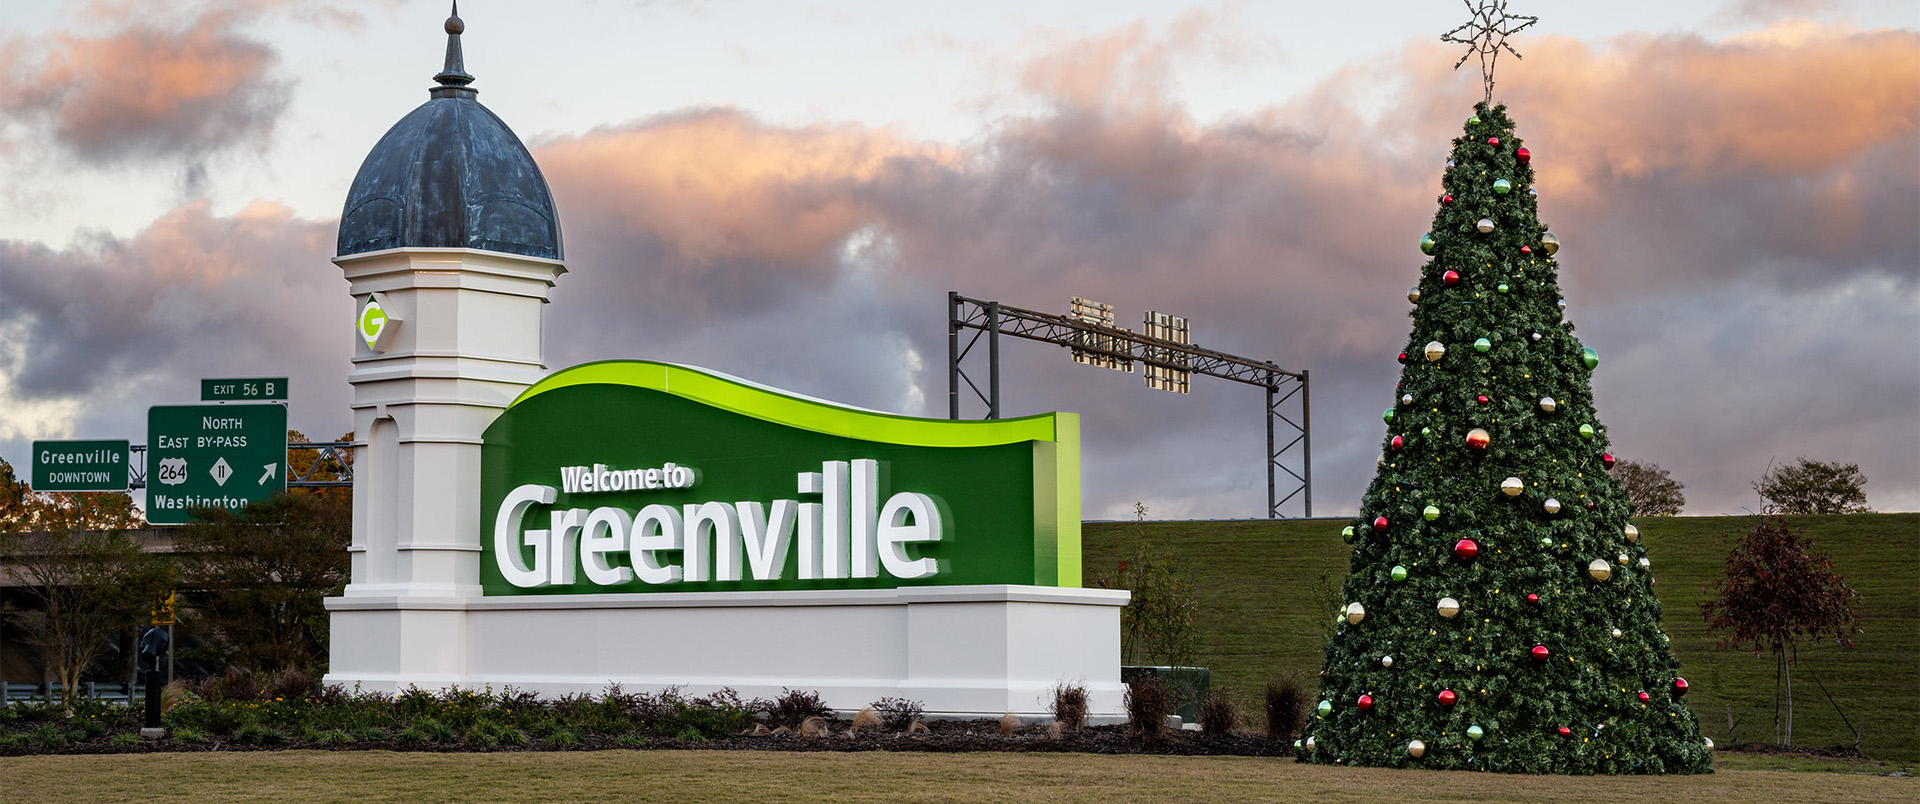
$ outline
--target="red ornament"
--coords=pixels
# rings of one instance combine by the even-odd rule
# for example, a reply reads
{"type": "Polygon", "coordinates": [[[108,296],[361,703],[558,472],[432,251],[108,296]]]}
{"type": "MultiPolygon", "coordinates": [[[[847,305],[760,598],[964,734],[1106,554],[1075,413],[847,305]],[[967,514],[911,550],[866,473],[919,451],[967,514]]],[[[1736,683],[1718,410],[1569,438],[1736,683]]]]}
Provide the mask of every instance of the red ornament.
{"type": "Polygon", "coordinates": [[[1587,508],[1591,511],[1596,509],[1596,503],[1590,500],[1586,503],[1587,508]]]}
{"type": "Polygon", "coordinates": [[[1359,710],[1364,712],[1371,711],[1374,706],[1374,698],[1369,694],[1362,694],[1357,700],[1357,706],[1359,710]]]}
{"type": "Polygon", "coordinates": [[[1571,736],[1572,732],[1570,728],[1565,726],[1561,726],[1557,730],[1558,735],[1563,738],[1567,738],[1571,736]]]}
{"type": "Polygon", "coordinates": [[[1547,662],[1551,656],[1550,650],[1545,645],[1536,645],[1531,649],[1530,654],[1534,661],[1541,663],[1547,662]]]}
{"type": "Polygon", "coordinates": [[[1689,686],[1687,681],[1683,678],[1676,678],[1673,683],[1673,691],[1676,696],[1683,696],[1687,693],[1689,686]]]}
{"type": "Polygon", "coordinates": [[[1524,245],[1521,247],[1521,251],[1524,256],[1529,256],[1533,253],[1530,245],[1524,245]]]}
{"type": "Polygon", "coordinates": [[[1476,542],[1471,539],[1462,539],[1457,541],[1453,548],[1454,555],[1459,559],[1463,561],[1468,561],[1473,559],[1479,554],[1479,548],[1476,542]]]}
{"type": "Polygon", "coordinates": [[[1438,694],[1437,699],[1441,706],[1452,707],[1457,702],[1457,696],[1451,689],[1444,689],[1438,694]]]}
{"type": "Polygon", "coordinates": [[[1529,164],[1531,155],[1527,148],[1521,147],[1516,150],[1515,155],[1518,161],[1523,164],[1529,164]]]}
{"type": "Polygon", "coordinates": [[[1469,432],[1466,438],[1466,443],[1469,448],[1478,451],[1483,451],[1488,448],[1490,441],[1490,435],[1483,429],[1475,428],[1469,432]]]}
{"type": "Polygon", "coordinates": [[[1460,280],[1460,276],[1458,272],[1453,270],[1448,270],[1443,275],[1442,279],[1444,284],[1450,286],[1457,285],[1460,280]]]}
{"type": "Polygon", "coordinates": [[[1529,604],[1538,604],[1540,600],[1538,593],[1529,593],[1525,598],[1529,604]]]}
{"type": "Polygon", "coordinates": [[[1489,137],[1488,141],[1487,141],[1489,145],[1499,145],[1499,139],[1496,137],[1489,137]]]}
{"type": "Polygon", "coordinates": [[[1448,194],[1443,196],[1442,201],[1443,204],[1451,204],[1454,200],[1454,196],[1448,194]]]}
{"type": "Polygon", "coordinates": [[[1484,405],[1490,403],[1490,398],[1485,395],[1481,395],[1476,398],[1477,403],[1484,405]]]}
{"type": "Polygon", "coordinates": [[[1407,353],[1403,352],[1399,354],[1397,359],[1399,363],[1404,364],[1408,361],[1408,357],[1407,353]]]}
{"type": "Polygon", "coordinates": [[[1379,516],[1374,520],[1373,525],[1374,530],[1379,531],[1383,531],[1387,530],[1390,523],[1388,519],[1383,516],[1379,516]]]}
{"type": "Polygon", "coordinates": [[[1395,435],[1390,442],[1391,449],[1397,451],[1403,448],[1404,444],[1403,436],[1395,435]]]}
{"type": "Polygon", "coordinates": [[[1638,693],[1637,697],[1640,702],[1645,703],[1650,701],[1651,697],[1649,693],[1643,691],[1638,693]]]}
{"type": "Polygon", "coordinates": [[[1604,467],[1609,470],[1613,467],[1616,462],[1614,456],[1609,453],[1604,453],[1601,459],[1604,467]]]}

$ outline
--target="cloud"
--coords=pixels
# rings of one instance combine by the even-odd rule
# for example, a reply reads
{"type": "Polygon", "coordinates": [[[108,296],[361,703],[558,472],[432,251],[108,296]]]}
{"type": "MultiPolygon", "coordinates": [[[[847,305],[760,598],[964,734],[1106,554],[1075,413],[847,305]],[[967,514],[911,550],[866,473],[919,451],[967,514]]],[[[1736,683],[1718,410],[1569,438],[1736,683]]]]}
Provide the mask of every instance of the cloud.
{"type": "Polygon", "coordinates": [[[212,10],[179,27],[159,27],[142,22],[95,37],[64,33],[40,40],[12,39],[0,43],[0,108],[43,127],[64,150],[91,165],[116,165],[132,161],[185,159],[194,164],[216,151],[236,147],[263,147],[287,104],[288,83],[268,77],[278,58],[269,46],[241,35],[236,28],[242,14],[212,10]]]}
{"type": "MultiPolygon", "coordinates": [[[[1195,122],[1175,90],[1176,62],[1226,22],[1186,30],[1135,25],[1061,40],[1012,71],[1032,103],[958,146],[919,142],[890,129],[848,125],[782,126],[737,109],[688,110],[534,143],[563,219],[570,270],[555,289],[548,334],[550,365],[621,356],[686,361],[851,404],[939,416],[946,410],[945,290],[1050,311],[1077,294],[1113,303],[1129,327],[1149,308],[1192,318],[1196,343],[1313,372],[1315,513],[1351,511],[1370,477],[1408,328],[1403,292],[1423,262],[1414,245],[1434,214],[1443,160],[1480,86],[1436,43],[1408,43],[1401,58],[1354,65],[1307,94],[1212,123],[1195,122]]],[[[1601,417],[1622,454],[1660,462],[1685,483],[1694,513],[1738,511],[1769,456],[1844,459],[1863,466],[1876,507],[1920,509],[1912,332],[1920,330],[1920,186],[1913,148],[1920,98],[1893,90],[1914,86],[1914,33],[1782,26],[1725,40],[1634,36],[1593,43],[1543,37],[1503,74],[1500,89],[1539,168],[1542,213],[1567,244],[1558,257],[1571,318],[1606,359],[1594,382],[1601,417]]],[[[293,360],[296,387],[320,387],[323,410],[344,411],[345,340],[329,328],[350,310],[339,275],[325,264],[333,229],[265,204],[228,218],[189,204],[128,239],[99,238],[59,253],[21,242],[0,244],[0,334],[23,332],[33,348],[0,352],[6,394],[39,405],[82,404],[96,416],[128,379],[260,374],[293,360]]],[[[1159,516],[1252,516],[1264,512],[1262,394],[1255,388],[1199,378],[1187,398],[1144,389],[1138,377],[1070,363],[1060,348],[1009,339],[1002,347],[1002,390],[1009,415],[1059,409],[1083,414],[1088,517],[1126,517],[1137,499],[1159,516]]]]}
{"type": "MultiPolygon", "coordinates": [[[[139,437],[145,404],[194,401],[202,376],[290,376],[297,393],[294,411],[297,420],[318,409],[345,421],[346,388],[342,378],[352,346],[343,324],[353,315],[344,280],[329,262],[335,225],[297,218],[277,203],[255,202],[231,216],[217,216],[203,200],[176,208],[130,238],[94,234],[66,249],[54,250],[35,243],[0,241],[0,331],[7,335],[8,348],[0,350],[0,392],[11,411],[17,404],[34,411],[35,434],[0,432],[0,437],[53,437],[73,431],[139,437]]],[[[326,432],[339,422],[323,418],[313,429],[326,432]]]]}
{"type": "MultiPolygon", "coordinates": [[[[1015,70],[1031,111],[1001,118],[975,142],[949,149],[904,140],[886,129],[771,126],[735,109],[686,112],[554,140],[537,149],[565,218],[573,269],[554,296],[584,317],[555,327],[568,359],[642,355],[686,359],[860,404],[944,413],[944,289],[1052,311],[1077,294],[1115,303],[1128,325],[1146,308],[1191,316],[1200,344],[1314,372],[1318,512],[1351,508],[1368,476],[1406,327],[1400,295],[1421,263],[1412,245],[1433,212],[1441,161],[1478,87],[1432,44],[1410,43],[1401,61],[1355,66],[1309,95],[1210,125],[1194,122],[1173,87],[1174,62],[1211,35],[1204,19],[1157,29],[1141,24],[1058,41],[1015,70]],[[1393,87],[1386,113],[1363,111],[1352,99],[1356,85],[1393,87]]],[[[1920,466],[1864,432],[1874,423],[1910,431],[1914,371],[1873,367],[1901,326],[1915,326],[1916,243],[1907,222],[1920,215],[1914,171],[1915,35],[1798,24],[1728,39],[1632,36],[1596,43],[1546,37],[1503,75],[1501,90],[1540,167],[1543,212],[1566,241],[1562,279],[1589,344],[1626,356],[1595,382],[1619,443],[1679,470],[1702,511],[1736,510],[1762,451],[1812,455],[1841,443],[1889,495],[1920,503],[1920,466]],[[1780,389],[1770,367],[1819,363],[1822,382],[1853,386],[1838,397],[1809,384],[1780,389]],[[1728,406],[1758,437],[1716,443],[1699,419],[1725,420],[1728,406]],[[1876,327],[1852,323],[1846,299],[1873,303],[1876,327]],[[1818,404],[1820,426],[1795,426],[1795,411],[1818,404]]],[[[1068,364],[1052,347],[1013,341],[1003,346],[1002,382],[1011,413],[1070,408],[1086,415],[1089,516],[1123,516],[1140,499],[1164,515],[1253,515],[1264,501],[1258,390],[1201,380],[1184,400],[1138,387],[1139,378],[1068,364]]]]}

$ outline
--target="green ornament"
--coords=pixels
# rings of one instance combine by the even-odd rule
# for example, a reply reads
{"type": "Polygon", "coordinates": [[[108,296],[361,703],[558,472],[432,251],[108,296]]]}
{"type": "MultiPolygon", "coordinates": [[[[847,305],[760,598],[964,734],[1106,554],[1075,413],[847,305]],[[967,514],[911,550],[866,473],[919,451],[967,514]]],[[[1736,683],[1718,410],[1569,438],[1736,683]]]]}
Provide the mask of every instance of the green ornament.
{"type": "Polygon", "coordinates": [[[1594,428],[1589,424],[1581,424],[1578,431],[1581,437],[1591,439],[1595,434],[1594,428]]]}
{"type": "Polygon", "coordinates": [[[1505,195],[1511,192],[1511,185],[1509,181],[1505,179],[1497,179],[1493,185],[1494,192],[1498,195],[1505,195]]]}
{"type": "Polygon", "coordinates": [[[1586,368],[1592,369],[1597,366],[1599,359],[1596,351],[1591,348],[1583,348],[1582,353],[1582,361],[1586,368]]]}
{"type": "Polygon", "coordinates": [[[1424,518],[1428,521],[1433,521],[1438,519],[1441,513],[1439,508],[1433,505],[1427,505],[1423,511],[1424,518]]]}
{"type": "Polygon", "coordinates": [[[1478,742],[1484,737],[1485,732],[1480,725],[1472,725],[1467,729],[1466,734],[1471,741],[1478,742]]]}
{"type": "Polygon", "coordinates": [[[1431,436],[1432,432],[1430,427],[1423,427],[1421,431],[1423,436],[1431,436]]]}
{"type": "Polygon", "coordinates": [[[1437,245],[1437,241],[1431,233],[1422,236],[1419,244],[1421,252],[1425,255],[1432,255],[1437,245]]]}
{"type": "Polygon", "coordinates": [[[1552,539],[1547,537],[1543,537],[1538,541],[1542,547],[1551,547],[1553,543],[1552,539]]]}
{"type": "Polygon", "coordinates": [[[1510,288],[1508,284],[1503,282],[1498,284],[1496,288],[1497,292],[1501,294],[1507,294],[1510,288]]]}
{"type": "Polygon", "coordinates": [[[1333,706],[1329,700],[1322,700],[1317,707],[1317,711],[1320,716],[1330,715],[1333,710],[1333,706]]]}
{"type": "Polygon", "coordinates": [[[1388,409],[1383,412],[1383,421],[1390,423],[1394,417],[1394,412],[1392,409],[1388,409]]]}
{"type": "Polygon", "coordinates": [[[1492,344],[1488,338],[1480,337],[1474,343],[1474,347],[1477,352],[1484,353],[1490,351],[1492,344]]]}
{"type": "Polygon", "coordinates": [[[1343,529],[1342,534],[1343,541],[1349,544],[1353,543],[1355,540],[1355,530],[1353,526],[1348,526],[1343,529]]]}
{"type": "Polygon", "coordinates": [[[1402,565],[1395,565],[1390,572],[1390,577],[1392,581],[1398,582],[1402,582],[1406,580],[1409,574],[1407,568],[1402,565]]]}
{"type": "Polygon", "coordinates": [[[1472,116],[1467,121],[1469,125],[1478,125],[1482,122],[1480,117],[1476,114],[1472,116]]]}

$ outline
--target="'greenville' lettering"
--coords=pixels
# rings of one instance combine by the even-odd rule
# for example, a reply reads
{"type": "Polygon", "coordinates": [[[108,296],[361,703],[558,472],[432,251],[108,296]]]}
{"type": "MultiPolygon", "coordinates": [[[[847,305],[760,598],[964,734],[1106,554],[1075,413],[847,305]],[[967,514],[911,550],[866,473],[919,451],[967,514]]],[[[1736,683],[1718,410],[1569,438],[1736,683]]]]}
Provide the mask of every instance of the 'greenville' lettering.
{"type": "MultiPolygon", "coordinates": [[[[498,569],[510,584],[523,588],[573,585],[577,566],[591,584],[614,587],[637,579],[647,584],[783,579],[791,552],[799,580],[877,578],[882,571],[898,579],[931,578],[943,569],[935,558],[909,556],[908,545],[942,540],[943,516],[933,497],[917,492],[899,492],[881,501],[877,460],[824,461],[822,471],[797,474],[797,495],[821,495],[820,503],[781,498],[770,503],[713,501],[679,506],[652,504],[633,512],[611,506],[549,510],[549,527],[521,530],[533,507],[554,505],[558,489],[540,484],[519,485],[504,497],[496,514],[493,546],[498,569]]],[[[562,468],[562,485],[570,493],[693,486],[698,475],[693,470],[672,464],[650,470],[613,470],[597,465],[562,468]]]]}

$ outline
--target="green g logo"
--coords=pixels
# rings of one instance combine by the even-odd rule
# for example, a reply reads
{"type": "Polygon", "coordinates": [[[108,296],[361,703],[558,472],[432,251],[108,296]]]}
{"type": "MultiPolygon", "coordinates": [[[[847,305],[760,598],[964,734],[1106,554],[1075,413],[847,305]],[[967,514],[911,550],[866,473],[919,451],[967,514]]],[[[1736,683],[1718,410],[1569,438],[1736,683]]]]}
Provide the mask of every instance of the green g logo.
{"type": "Polygon", "coordinates": [[[385,352],[390,348],[393,335],[400,321],[388,311],[385,299],[382,294],[373,294],[362,304],[357,321],[357,330],[361,338],[370,349],[376,352],[385,352]]]}

